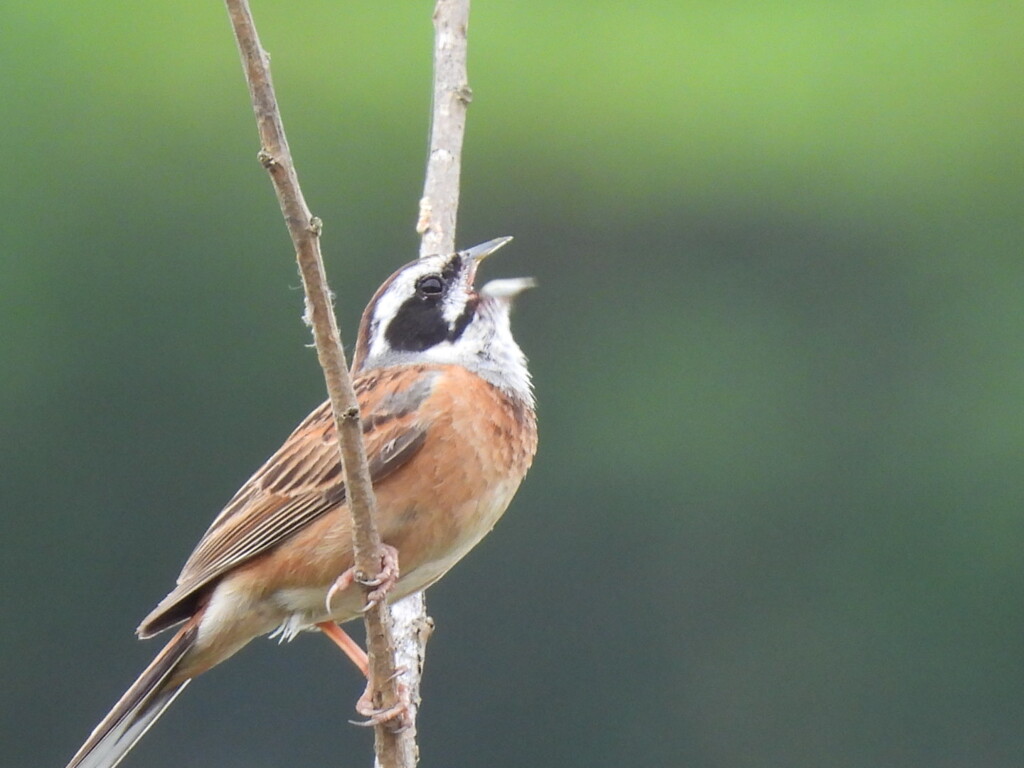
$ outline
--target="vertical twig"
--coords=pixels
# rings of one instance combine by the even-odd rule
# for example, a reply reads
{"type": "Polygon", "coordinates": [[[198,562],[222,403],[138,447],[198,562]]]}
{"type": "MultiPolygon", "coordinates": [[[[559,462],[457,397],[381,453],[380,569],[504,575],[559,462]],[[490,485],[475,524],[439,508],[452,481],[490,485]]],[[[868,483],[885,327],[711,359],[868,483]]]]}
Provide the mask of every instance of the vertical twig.
{"type": "MultiPolygon", "coordinates": [[[[380,566],[380,537],[374,523],[375,504],[360,433],[358,407],[344,358],[319,247],[320,221],[312,216],[303,198],[288,146],[270,76],[268,58],[260,44],[247,0],[225,0],[241,55],[252,100],[261,142],[260,160],[270,174],[293,243],[306,294],[307,313],[333,409],[354,523],[356,569],[368,575],[376,574],[380,566]]],[[[422,236],[420,254],[454,252],[465,115],[471,96],[467,78],[466,59],[469,0],[438,0],[434,13],[435,36],[433,104],[430,150],[416,231],[422,236]]],[[[431,626],[420,594],[404,600],[392,607],[400,644],[395,651],[385,606],[379,605],[367,613],[367,642],[374,678],[382,688],[373,695],[376,704],[387,709],[398,701],[395,673],[397,663],[410,693],[412,727],[396,735],[384,726],[375,729],[376,764],[382,768],[413,768],[418,760],[414,726],[425,646],[431,626]]]]}
{"type": "MultiPolygon", "coordinates": [[[[344,470],[348,503],[352,514],[356,571],[371,578],[380,571],[382,554],[380,537],[375,524],[376,507],[361,434],[359,409],[344,356],[319,246],[321,221],[311,215],[302,195],[286,138],[270,75],[268,57],[260,43],[247,0],[225,0],[241,56],[256,118],[261,144],[259,159],[269,173],[293,242],[306,296],[306,316],[312,328],[319,361],[322,366],[339,438],[340,456],[344,470]]],[[[388,709],[398,703],[397,682],[395,678],[394,653],[387,607],[381,602],[365,613],[372,680],[378,685],[373,697],[376,705],[388,709]]],[[[386,768],[411,768],[415,763],[400,762],[399,742],[409,738],[379,725],[375,730],[378,762],[386,768]]]]}
{"type": "Polygon", "coordinates": [[[461,157],[467,109],[472,97],[467,75],[467,35],[470,5],[469,0],[438,0],[433,15],[435,30],[433,107],[430,147],[423,195],[416,229],[421,236],[420,256],[454,252],[461,166],[461,157]]]}
{"type": "MultiPolygon", "coordinates": [[[[433,15],[435,31],[432,109],[429,153],[416,230],[421,236],[420,256],[454,252],[460,183],[461,157],[467,109],[471,96],[467,74],[467,36],[470,0],[438,0],[433,15]]],[[[433,626],[427,614],[423,593],[418,593],[393,604],[391,613],[396,643],[396,666],[403,671],[403,683],[407,686],[411,703],[409,741],[402,745],[404,764],[413,767],[418,759],[415,736],[415,718],[420,699],[420,679],[425,657],[425,645],[433,626]]]]}

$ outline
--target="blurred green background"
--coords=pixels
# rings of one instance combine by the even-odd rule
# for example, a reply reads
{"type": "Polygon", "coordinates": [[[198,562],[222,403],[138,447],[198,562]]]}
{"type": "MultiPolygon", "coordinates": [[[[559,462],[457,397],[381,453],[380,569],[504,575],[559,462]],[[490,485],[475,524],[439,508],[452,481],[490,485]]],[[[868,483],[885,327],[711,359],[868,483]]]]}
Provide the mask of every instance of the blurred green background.
{"type": "MultiPolygon", "coordinates": [[[[990,767],[1024,765],[1024,471],[1024,260],[1024,6],[1015,2],[476,2],[470,26],[472,104],[465,153],[460,245],[512,233],[517,241],[487,266],[487,277],[535,274],[542,287],[522,300],[514,325],[536,375],[542,442],[535,467],[499,529],[429,594],[438,629],[430,647],[421,725],[422,766],[990,767]]],[[[256,161],[256,132],[224,8],[218,2],[43,4],[14,0],[0,25],[3,160],[0,239],[0,557],[5,615],[0,624],[0,765],[61,766],[160,645],[134,641],[133,628],[163,595],[212,515],[323,394],[290,247],[268,180],[256,161]]],[[[425,157],[432,35],[430,3],[254,2],[307,199],[325,223],[324,247],[344,333],[352,340],[361,308],[383,277],[416,254],[414,223],[425,157]]],[[[261,639],[190,688],[124,766],[369,766],[370,735],[346,724],[362,685],[327,641],[307,635],[284,647],[261,639]]]]}

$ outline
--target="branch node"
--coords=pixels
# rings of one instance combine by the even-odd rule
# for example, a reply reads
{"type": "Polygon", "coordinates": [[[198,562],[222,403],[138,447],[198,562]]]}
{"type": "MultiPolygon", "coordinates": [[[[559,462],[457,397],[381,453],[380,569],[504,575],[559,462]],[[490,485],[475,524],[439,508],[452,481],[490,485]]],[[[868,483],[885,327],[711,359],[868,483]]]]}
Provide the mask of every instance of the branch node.
{"type": "Polygon", "coordinates": [[[418,235],[423,235],[430,228],[432,219],[433,207],[429,197],[425,196],[419,200],[419,213],[415,228],[418,235]]]}
{"type": "Polygon", "coordinates": [[[465,83],[455,91],[456,98],[464,104],[469,105],[473,99],[473,93],[471,88],[468,83],[465,83]]]}
{"type": "Polygon", "coordinates": [[[270,151],[263,147],[257,154],[257,159],[265,169],[269,171],[279,165],[278,161],[270,151]]]}
{"type": "Polygon", "coordinates": [[[323,230],[323,222],[318,216],[312,216],[309,221],[308,230],[316,237],[320,237],[323,230]]]}
{"type": "Polygon", "coordinates": [[[435,630],[435,622],[431,616],[424,616],[415,622],[415,629],[420,644],[425,645],[432,635],[435,630]]]}

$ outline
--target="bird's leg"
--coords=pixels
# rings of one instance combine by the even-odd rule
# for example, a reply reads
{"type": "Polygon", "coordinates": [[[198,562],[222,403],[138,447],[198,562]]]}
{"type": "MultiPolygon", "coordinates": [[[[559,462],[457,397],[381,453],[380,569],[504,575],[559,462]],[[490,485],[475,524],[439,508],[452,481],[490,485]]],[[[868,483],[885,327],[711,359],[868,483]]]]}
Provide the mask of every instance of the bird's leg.
{"type": "Polygon", "coordinates": [[[316,624],[325,635],[335,643],[358,668],[364,677],[368,677],[368,657],[365,651],[337,624],[332,621],[327,621],[316,624]]]}
{"type": "MultiPolygon", "coordinates": [[[[400,680],[397,685],[398,701],[393,707],[379,708],[373,704],[373,695],[375,687],[370,675],[367,655],[362,649],[343,629],[333,622],[328,621],[317,624],[321,631],[337,645],[357,667],[367,679],[367,686],[355,705],[355,710],[367,720],[353,723],[362,726],[373,726],[385,723],[392,723],[392,727],[396,732],[407,729],[411,724],[409,690],[400,680]]],[[[401,669],[394,674],[401,674],[401,669]]]]}
{"type": "MultiPolygon", "coordinates": [[[[368,719],[353,724],[367,727],[386,724],[396,733],[411,726],[410,705],[409,688],[399,680],[396,686],[398,701],[392,706],[384,708],[375,705],[373,698],[376,687],[371,675],[367,654],[342,628],[332,621],[326,621],[317,625],[353,662],[367,678],[367,687],[355,705],[356,712],[368,719]]],[[[355,568],[350,568],[340,575],[328,591],[326,601],[328,612],[335,596],[357,583],[365,587],[373,587],[366,597],[366,603],[360,611],[365,612],[375,605],[384,601],[399,577],[398,554],[396,548],[382,543],[381,568],[376,576],[368,578],[357,575],[355,568]]],[[[401,669],[394,674],[401,675],[401,669]]]]}

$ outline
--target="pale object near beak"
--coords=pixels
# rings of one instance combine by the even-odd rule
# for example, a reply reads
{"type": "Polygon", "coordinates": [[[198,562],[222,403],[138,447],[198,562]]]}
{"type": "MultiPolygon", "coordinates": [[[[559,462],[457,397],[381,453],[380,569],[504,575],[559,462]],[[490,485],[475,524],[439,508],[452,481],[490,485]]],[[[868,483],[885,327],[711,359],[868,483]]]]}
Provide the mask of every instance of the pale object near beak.
{"type": "Polygon", "coordinates": [[[501,300],[512,300],[524,291],[536,287],[537,283],[535,279],[531,277],[498,279],[487,282],[479,291],[480,296],[501,300]]]}

